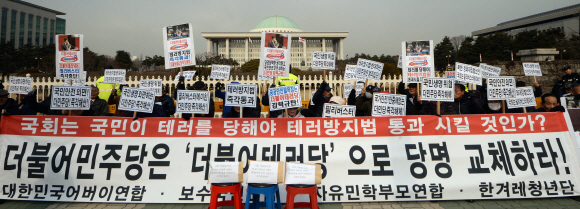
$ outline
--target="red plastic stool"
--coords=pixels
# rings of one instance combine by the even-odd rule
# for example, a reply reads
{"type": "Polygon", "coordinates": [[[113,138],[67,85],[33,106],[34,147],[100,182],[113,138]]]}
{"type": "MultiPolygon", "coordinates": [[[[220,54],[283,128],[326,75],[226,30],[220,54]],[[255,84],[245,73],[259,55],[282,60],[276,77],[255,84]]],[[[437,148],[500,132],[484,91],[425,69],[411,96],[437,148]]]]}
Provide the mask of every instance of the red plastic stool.
{"type": "Polygon", "coordinates": [[[210,204],[208,208],[209,209],[217,209],[217,207],[228,206],[233,206],[237,209],[244,209],[243,202],[242,204],[241,189],[241,185],[240,183],[237,183],[233,184],[212,184],[211,187],[211,195],[210,204]],[[219,201],[218,203],[218,197],[220,193],[232,193],[233,195],[233,200],[223,201],[219,201]]]}
{"type": "Polygon", "coordinates": [[[287,185],[286,188],[287,196],[285,209],[304,208],[319,209],[317,199],[317,186],[315,185],[287,185]],[[310,202],[300,202],[294,203],[295,196],[301,194],[308,194],[310,198],[310,202]]]}

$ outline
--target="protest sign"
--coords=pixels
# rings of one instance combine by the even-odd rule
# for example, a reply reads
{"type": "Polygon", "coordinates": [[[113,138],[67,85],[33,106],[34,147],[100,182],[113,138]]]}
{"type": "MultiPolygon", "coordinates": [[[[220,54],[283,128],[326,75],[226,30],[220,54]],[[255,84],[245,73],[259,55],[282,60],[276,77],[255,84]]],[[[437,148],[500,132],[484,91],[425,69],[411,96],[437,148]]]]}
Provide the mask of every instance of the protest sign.
{"type": "Polygon", "coordinates": [[[370,60],[359,58],[357,62],[355,74],[355,79],[360,80],[364,80],[368,79],[376,81],[380,81],[380,77],[381,77],[384,65],[384,63],[372,61],[370,60]]]}
{"type": "Polygon", "coordinates": [[[285,167],[285,172],[284,183],[288,185],[289,184],[300,184],[313,185],[317,185],[321,184],[321,165],[315,164],[306,164],[286,162],[285,167]]]}
{"type": "Polygon", "coordinates": [[[356,72],[356,65],[348,65],[348,63],[345,67],[345,68],[344,80],[359,81],[363,81],[363,82],[367,79],[357,79],[356,72]]]}
{"type": "Polygon", "coordinates": [[[155,91],[151,90],[139,88],[124,87],[121,95],[118,108],[119,110],[132,111],[139,112],[152,113],[155,100],[155,91]]]}
{"type": "Polygon", "coordinates": [[[332,52],[325,52],[315,51],[313,52],[312,53],[312,61],[311,65],[312,69],[318,69],[335,70],[335,67],[336,53],[332,52]]]}
{"type": "Polygon", "coordinates": [[[515,92],[516,86],[516,82],[514,77],[512,76],[503,76],[501,77],[490,77],[487,79],[488,99],[489,101],[498,100],[515,99],[516,97],[515,92]]]}
{"type": "Polygon", "coordinates": [[[484,64],[480,64],[481,74],[482,78],[497,77],[499,77],[501,73],[501,68],[488,65],[484,64]]]}
{"type": "Polygon", "coordinates": [[[382,93],[373,93],[372,109],[372,116],[406,116],[406,95],[402,95],[382,93]]]}
{"type": "MultiPolygon", "coordinates": [[[[354,84],[345,84],[343,85],[344,91],[344,98],[348,98],[349,95],[352,89],[354,84]]],[[[364,87],[364,83],[357,83],[355,88],[356,94],[355,92],[355,96],[361,95],[362,90],[364,87]]]]}
{"type": "Polygon", "coordinates": [[[540,67],[539,63],[522,63],[525,76],[542,76],[541,68],[540,67]]]}
{"type": "Polygon", "coordinates": [[[165,69],[171,69],[176,68],[196,65],[194,46],[193,38],[190,30],[192,29],[191,24],[185,22],[185,24],[163,27],[163,39],[164,49],[165,65],[165,69]]]}
{"type": "Polygon", "coordinates": [[[209,114],[210,102],[210,92],[205,90],[178,90],[177,93],[176,112],[179,113],[205,114],[209,114]]]}
{"type": "Polygon", "coordinates": [[[510,109],[526,107],[534,107],[537,105],[536,100],[534,94],[533,88],[529,86],[525,87],[519,87],[515,89],[515,99],[507,99],[506,102],[509,110],[510,109]]]}
{"type": "Polygon", "coordinates": [[[13,94],[28,94],[31,90],[32,92],[32,78],[24,77],[10,77],[9,81],[8,92],[8,93],[13,94]]]}
{"type": "Polygon", "coordinates": [[[152,90],[155,92],[155,96],[162,96],[162,79],[148,79],[144,80],[140,80],[139,84],[139,88],[144,89],[152,90]]]}
{"type": "Polygon", "coordinates": [[[292,85],[290,86],[284,86],[273,88],[268,89],[268,92],[270,104],[270,111],[281,110],[291,108],[298,108],[302,106],[301,102],[299,85],[292,85]]]}
{"type": "Polygon", "coordinates": [[[104,75],[104,82],[102,83],[109,84],[124,84],[126,80],[125,81],[126,75],[126,70],[122,69],[106,69],[104,75]]]}
{"type": "Polygon", "coordinates": [[[445,75],[447,79],[448,78],[455,79],[455,71],[445,71],[445,75]]]}
{"type": "Polygon", "coordinates": [[[91,103],[91,88],[93,87],[85,86],[81,87],[77,86],[52,86],[51,100],[50,107],[51,110],[89,110],[91,103]]]}
{"type": "Polygon", "coordinates": [[[86,86],[87,71],[82,71],[81,74],[80,78],[76,79],[63,79],[64,83],[64,86],[86,86]]]}
{"type": "Polygon", "coordinates": [[[401,68],[402,70],[403,66],[403,64],[402,61],[403,57],[401,54],[398,59],[397,68],[401,68]]]}
{"type": "MultiPolygon", "coordinates": [[[[386,117],[326,118],[197,118],[189,120],[170,118],[89,117],[19,115],[3,116],[0,122],[0,151],[1,155],[0,178],[6,192],[0,193],[0,199],[30,201],[37,197],[45,197],[44,201],[75,202],[119,202],[116,195],[125,203],[210,203],[209,183],[211,162],[219,160],[242,163],[247,172],[251,163],[248,159],[294,163],[322,164],[324,177],[318,189],[320,203],[343,202],[428,201],[460,200],[530,199],[579,196],[579,168],[577,143],[569,131],[564,113],[558,112],[539,113],[432,116],[424,115],[386,117]],[[356,200],[345,198],[348,194],[344,188],[367,188],[368,196],[361,191],[356,200]],[[19,192],[19,185],[42,187],[42,191],[31,189],[29,194],[19,192]],[[330,187],[344,194],[340,200],[330,191],[330,187]],[[95,191],[94,197],[82,195],[83,189],[95,191]],[[27,160],[43,156],[39,165],[27,160]],[[65,195],[67,191],[78,191],[79,195],[65,195]],[[551,189],[551,182],[557,182],[558,190],[551,189]],[[391,191],[383,195],[379,194],[381,188],[391,191]],[[114,191],[129,191],[127,197],[114,191]],[[144,163],[138,163],[137,155],[144,158],[144,163]],[[518,193],[512,193],[512,188],[516,183],[518,193]],[[60,196],[51,196],[52,191],[59,191],[60,196]]],[[[280,200],[284,204],[286,196],[285,186],[280,185],[280,200]]]]}
{"type": "Polygon", "coordinates": [[[216,79],[229,80],[230,75],[230,71],[231,67],[227,65],[212,65],[211,73],[210,75],[210,79],[216,79]]]}
{"type": "Polygon", "coordinates": [[[403,83],[421,83],[423,80],[423,78],[434,77],[435,73],[434,68],[433,41],[431,40],[426,40],[422,41],[402,41],[402,53],[403,54],[402,65],[403,83]]]}
{"type": "Polygon", "coordinates": [[[256,93],[257,95],[257,85],[243,84],[226,84],[225,91],[226,98],[224,102],[225,107],[226,106],[252,107],[257,107],[256,93]]]}
{"type": "Polygon", "coordinates": [[[455,80],[461,82],[466,83],[470,83],[478,85],[482,85],[481,69],[478,67],[473,66],[456,62],[455,75],[455,80]]]}
{"type": "Polygon", "coordinates": [[[448,78],[424,78],[422,85],[421,92],[421,100],[426,101],[426,100],[431,101],[438,101],[453,102],[454,100],[455,80],[448,78]]]}
{"type": "MultiPolygon", "coordinates": [[[[196,71],[183,71],[185,81],[186,80],[192,80],[196,73],[196,71]]],[[[178,72],[178,73],[175,78],[175,79],[173,80],[178,81],[180,76],[181,76],[181,72],[178,72]]]]}
{"type": "Polygon", "coordinates": [[[282,183],[283,179],[283,162],[254,161],[249,161],[249,166],[247,174],[248,178],[247,179],[247,183],[275,184],[282,183]]]}
{"type": "Polygon", "coordinates": [[[74,35],[55,35],[55,39],[57,40],[55,55],[56,63],[56,79],[78,79],[82,77],[81,73],[83,70],[83,35],[76,34],[74,35]]]}
{"type": "Polygon", "coordinates": [[[324,103],[323,112],[322,117],[355,117],[356,107],[357,106],[347,105],[341,105],[328,103],[324,103]]]}
{"type": "Polygon", "coordinates": [[[271,80],[275,77],[289,77],[289,72],[291,45],[290,43],[292,38],[290,34],[270,33],[266,32],[262,32],[261,36],[261,40],[260,63],[258,73],[258,80],[271,80]]]}
{"type": "Polygon", "coordinates": [[[239,183],[243,181],[243,171],[244,163],[240,161],[241,162],[214,162],[216,161],[210,163],[209,183],[239,183]]]}

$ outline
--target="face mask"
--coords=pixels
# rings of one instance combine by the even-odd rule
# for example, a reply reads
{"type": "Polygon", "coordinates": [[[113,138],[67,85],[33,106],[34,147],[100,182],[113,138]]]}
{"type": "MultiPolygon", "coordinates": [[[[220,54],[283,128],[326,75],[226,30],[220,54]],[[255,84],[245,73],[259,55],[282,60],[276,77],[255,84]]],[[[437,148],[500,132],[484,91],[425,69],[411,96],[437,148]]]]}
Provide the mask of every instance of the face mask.
{"type": "Polygon", "coordinates": [[[372,98],[372,94],[368,92],[366,92],[365,95],[365,97],[369,99],[372,98]]]}
{"type": "Polygon", "coordinates": [[[500,110],[501,108],[501,104],[499,103],[488,103],[488,106],[491,110],[496,111],[500,110]]]}

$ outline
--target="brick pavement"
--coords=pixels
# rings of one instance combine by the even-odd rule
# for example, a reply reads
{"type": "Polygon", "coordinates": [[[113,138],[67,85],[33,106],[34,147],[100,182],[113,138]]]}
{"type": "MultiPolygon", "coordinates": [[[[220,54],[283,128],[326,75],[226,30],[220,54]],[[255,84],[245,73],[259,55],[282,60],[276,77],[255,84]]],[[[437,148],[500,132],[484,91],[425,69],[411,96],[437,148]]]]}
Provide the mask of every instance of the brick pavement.
{"type": "MultiPolygon", "coordinates": [[[[394,202],[350,203],[328,203],[320,204],[320,209],[421,209],[479,209],[514,208],[531,209],[542,208],[559,209],[576,208],[580,209],[580,197],[575,197],[571,198],[551,198],[496,200],[479,200],[471,202],[465,201],[443,201],[431,202],[427,201],[417,202],[394,202]]],[[[99,209],[103,208],[112,209],[206,209],[209,204],[128,204],[84,203],[56,202],[28,201],[6,201],[0,205],[0,209],[80,209],[84,208],[93,209],[99,209]]],[[[233,207],[224,207],[220,209],[233,209],[233,207]]]]}

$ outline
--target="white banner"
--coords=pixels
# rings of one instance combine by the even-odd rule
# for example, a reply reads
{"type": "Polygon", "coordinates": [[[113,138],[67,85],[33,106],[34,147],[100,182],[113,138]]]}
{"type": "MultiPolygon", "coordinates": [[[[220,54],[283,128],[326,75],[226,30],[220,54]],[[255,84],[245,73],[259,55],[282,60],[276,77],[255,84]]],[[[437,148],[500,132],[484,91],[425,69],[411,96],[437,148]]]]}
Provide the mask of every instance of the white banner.
{"type": "Polygon", "coordinates": [[[191,30],[192,28],[190,23],[185,23],[185,24],[163,27],[163,41],[164,49],[165,65],[165,69],[171,69],[181,67],[191,66],[196,65],[193,36],[192,37],[191,30]]]}
{"type": "Polygon", "coordinates": [[[84,41],[83,35],[77,34],[72,35],[55,35],[55,39],[57,40],[55,55],[56,63],[56,79],[78,79],[82,77],[81,73],[84,69],[83,54],[83,39],[84,41]]]}
{"type": "Polygon", "coordinates": [[[407,99],[406,95],[389,94],[383,93],[374,93],[372,103],[372,116],[406,116],[406,105],[407,99]]]}
{"type": "Polygon", "coordinates": [[[461,82],[466,83],[470,83],[478,85],[482,85],[481,69],[478,67],[473,66],[456,62],[455,71],[455,80],[461,82]]]}
{"type": "Polygon", "coordinates": [[[359,81],[363,81],[363,82],[367,79],[357,79],[356,72],[356,65],[348,65],[348,63],[345,67],[345,68],[344,80],[359,81]]]}
{"type": "Polygon", "coordinates": [[[118,108],[119,110],[132,111],[139,112],[152,113],[155,100],[155,92],[152,90],[150,90],[139,88],[124,87],[121,95],[118,108]]]}
{"type": "Polygon", "coordinates": [[[210,102],[210,92],[205,90],[177,90],[176,113],[206,114],[209,114],[210,102]]]}
{"type": "Polygon", "coordinates": [[[292,108],[298,108],[302,106],[301,100],[300,93],[299,85],[293,85],[289,86],[284,86],[273,88],[268,89],[269,100],[270,104],[270,111],[280,110],[292,108]]]}
{"type": "Polygon", "coordinates": [[[8,93],[13,94],[28,94],[31,90],[32,92],[32,78],[22,77],[13,77],[11,76],[9,80],[8,93]]]}
{"type": "Polygon", "coordinates": [[[80,78],[76,79],[63,79],[64,83],[64,86],[71,86],[71,82],[72,84],[72,86],[86,86],[87,71],[82,71],[81,74],[80,78]]]}
{"type": "Polygon", "coordinates": [[[482,78],[497,77],[499,77],[501,73],[501,68],[488,65],[484,64],[480,64],[481,74],[482,78]]]}
{"type": "MultiPolygon", "coordinates": [[[[353,88],[354,84],[345,84],[343,85],[344,91],[344,98],[347,99],[348,99],[350,93],[353,88]]],[[[359,95],[361,95],[362,90],[364,87],[364,83],[357,83],[355,89],[355,97],[359,95]]]]}
{"type": "Polygon", "coordinates": [[[402,41],[402,52],[403,56],[402,63],[402,67],[403,83],[421,83],[424,78],[434,77],[435,75],[433,41],[431,40],[426,40],[422,41],[402,41]]]}
{"type": "Polygon", "coordinates": [[[503,76],[501,77],[491,77],[487,78],[487,82],[488,100],[492,101],[494,100],[498,100],[515,99],[516,97],[515,92],[516,86],[516,82],[514,77],[512,76],[503,76]]]}
{"type": "Polygon", "coordinates": [[[542,76],[541,68],[540,67],[539,63],[521,63],[523,64],[523,68],[525,76],[542,76]]]}
{"type": "Polygon", "coordinates": [[[104,75],[104,82],[102,83],[109,84],[124,84],[126,80],[125,81],[126,75],[126,70],[122,69],[106,69],[104,75]]]}
{"type": "Polygon", "coordinates": [[[144,80],[140,80],[139,83],[139,88],[143,89],[152,90],[155,92],[155,96],[162,96],[162,79],[148,79],[144,80]]]}
{"type": "Polygon", "coordinates": [[[454,97],[455,83],[454,79],[448,78],[424,78],[423,82],[421,86],[421,100],[426,101],[437,101],[452,102],[454,101],[454,97]]]}
{"type": "Polygon", "coordinates": [[[533,88],[529,86],[525,87],[519,87],[515,89],[515,94],[516,98],[514,99],[507,99],[506,102],[509,110],[510,109],[526,107],[534,107],[538,104],[536,104],[536,100],[534,94],[533,88]]]}
{"type": "Polygon", "coordinates": [[[257,107],[256,93],[257,95],[257,85],[243,84],[226,84],[225,91],[226,98],[224,101],[224,106],[230,106],[251,107],[257,107]]]}
{"type": "MultiPolygon", "coordinates": [[[[196,73],[196,71],[183,71],[185,81],[186,80],[192,80],[196,73]]],[[[178,72],[178,73],[175,78],[175,79],[173,80],[178,81],[180,76],[181,76],[181,72],[178,72]]]]}
{"type": "Polygon", "coordinates": [[[91,103],[91,87],[87,86],[82,87],[74,86],[52,86],[51,100],[50,107],[51,110],[89,110],[91,103]]]}
{"type": "Polygon", "coordinates": [[[313,52],[312,53],[312,61],[311,65],[312,69],[320,69],[335,70],[335,66],[336,54],[335,52],[325,52],[315,51],[313,52]]]}
{"type": "MultiPolygon", "coordinates": [[[[397,201],[465,200],[540,198],[580,195],[578,176],[580,172],[575,142],[571,138],[561,113],[535,113],[531,114],[511,114],[436,116],[359,117],[351,118],[254,119],[144,118],[136,120],[124,117],[4,116],[1,122],[4,134],[0,135],[0,179],[3,189],[0,199],[75,202],[148,203],[210,203],[209,165],[212,161],[244,162],[244,182],[248,181],[248,160],[320,164],[322,169],[322,184],[318,186],[318,202],[374,202],[397,201]]],[[[284,184],[279,184],[281,201],[285,202],[286,193],[284,184]]]]}
{"type": "Polygon", "coordinates": [[[230,71],[231,67],[227,65],[212,65],[212,71],[211,69],[210,79],[216,79],[229,80],[230,76],[230,71]]]}
{"type": "Polygon", "coordinates": [[[260,63],[258,73],[258,80],[271,80],[275,77],[288,77],[290,69],[289,68],[290,62],[291,42],[292,36],[289,34],[272,33],[262,32],[261,36],[261,40],[260,63]]]}
{"type": "Polygon", "coordinates": [[[328,103],[324,103],[323,112],[322,117],[355,117],[356,110],[356,106],[348,105],[341,105],[328,103]]]}
{"type": "Polygon", "coordinates": [[[357,62],[355,75],[355,79],[360,80],[364,80],[368,79],[376,81],[380,81],[380,77],[381,77],[384,66],[384,63],[359,58],[357,62]]]}

